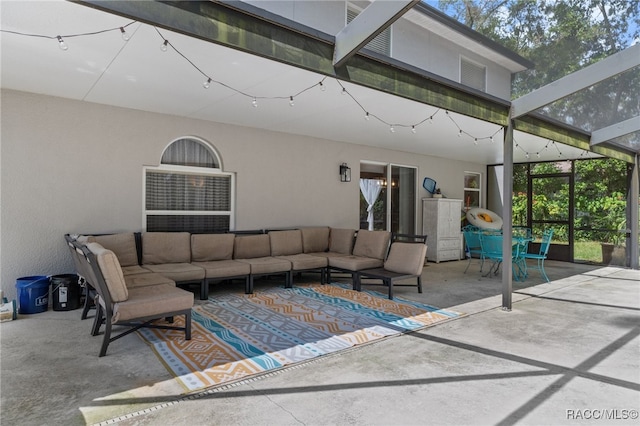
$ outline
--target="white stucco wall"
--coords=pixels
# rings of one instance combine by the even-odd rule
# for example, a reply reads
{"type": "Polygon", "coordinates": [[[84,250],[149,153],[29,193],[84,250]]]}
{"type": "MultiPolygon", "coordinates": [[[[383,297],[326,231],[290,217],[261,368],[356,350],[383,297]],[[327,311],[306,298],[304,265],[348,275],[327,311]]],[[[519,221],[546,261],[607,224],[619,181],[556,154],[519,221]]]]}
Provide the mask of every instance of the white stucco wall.
{"type": "Polygon", "coordinates": [[[463,171],[486,172],[482,165],[369,147],[126,109],[8,90],[1,92],[0,201],[0,265],[2,288],[9,297],[15,297],[16,278],[33,275],[49,275],[75,272],[63,237],[65,233],[101,233],[142,230],[142,207],[143,165],[157,165],[165,146],[180,136],[191,135],[207,140],[215,146],[223,159],[225,171],[236,172],[236,229],[274,228],[309,225],[359,228],[359,161],[384,162],[417,167],[419,189],[416,201],[417,230],[421,229],[420,198],[428,195],[420,186],[425,175],[435,179],[449,198],[463,197],[463,171]],[[339,183],[338,165],[346,161],[352,168],[353,181],[349,183],[339,183]]]}

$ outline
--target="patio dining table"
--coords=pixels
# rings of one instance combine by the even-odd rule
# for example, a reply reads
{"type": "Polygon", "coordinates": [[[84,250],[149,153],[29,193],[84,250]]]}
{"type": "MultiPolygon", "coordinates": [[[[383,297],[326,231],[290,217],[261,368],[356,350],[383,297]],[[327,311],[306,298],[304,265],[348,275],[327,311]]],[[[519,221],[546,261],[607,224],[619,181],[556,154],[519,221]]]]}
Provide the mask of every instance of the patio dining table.
{"type": "MultiPolygon", "coordinates": [[[[490,232],[489,233],[481,232],[480,236],[482,255],[485,259],[493,261],[488,273],[483,276],[497,275],[504,258],[503,255],[503,240],[504,236],[500,233],[490,232]]],[[[517,281],[524,280],[527,276],[526,261],[524,257],[528,249],[528,244],[532,241],[531,237],[520,235],[512,235],[511,239],[512,243],[512,268],[514,277],[517,281]]]]}

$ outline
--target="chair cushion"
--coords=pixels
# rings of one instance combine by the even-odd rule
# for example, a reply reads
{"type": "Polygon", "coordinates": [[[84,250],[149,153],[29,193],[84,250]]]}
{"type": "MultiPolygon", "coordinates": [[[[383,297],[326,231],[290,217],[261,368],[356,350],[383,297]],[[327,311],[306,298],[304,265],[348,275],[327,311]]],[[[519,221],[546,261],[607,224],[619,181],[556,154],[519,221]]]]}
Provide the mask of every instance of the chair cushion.
{"type": "Polygon", "coordinates": [[[146,271],[146,273],[142,273],[130,275],[124,277],[126,285],[128,289],[158,285],[164,284],[169,285],[175,287],[176,285],[174,281],[160,274],[155,273],[146,271]]]}
{"type": "Polygon", "coordinates": [[[234,260],[216,260],[218,261],[194,262],[192,264],[200,267],[205,270],[205,278],[216,278],[237,277],[249,275],[251,271],[250,265],[247,263],[234,260]]]}
{"type": "Polygon", "coordinates": [[[276,258],[286,260],[291,262],[292,268],[290,268],[294,271],[300,271],[304,270],[324,268],[328,266],[328,261],[326,257],[316,256],[313,255],[300,253],[301,254],[297,254],[288,256],[279,256],[276,258]]]}
{"type": "Polygon", "coordinates": [[[149,270],[144,268],[139,265],[134,265],[130,266],[122,267],[122,271],[125,277],[126,277],[130,275],[141,274],[149,273],[149,270]]]}
{"type": "Polygon", "coordinates": [[[246,259],[266,257],[271,255],[270,242],[269,234],[261,234],[259,235],[250,235],[236,236],[234,242],[234,259],[246,259]]]}
{"type": "Polygon", "coordinates": [[[353,255],[368,257],[384,260],[385,259],[389,248],[389,244],[391,237],[391,233],[387,231],[377,231],[359,230],[357,236],[355,246],[353,250],[353,255]]]}
{"type": "Polygon", "coordinates": [[[193,293],[168,285],[156,285],[151,287],[133,288],[129,290],[129,300],[114,304],[113,312],[112,323],[122,322],[140,318],[157,316],[162,317],[167,313],[181,311],[189,309],[193,306],[194,298],[193,293]]]}
{"type": "Polygon", "coordinates": [[[354,229],[350,229],[330,228],[329,250],[330,252],[346,254],[348,255],[352,254],[353,243],[356,231],[354,229]]]}
{"type": "Polygon", "coordinates": [[[191,250],[190,246],[191,238],[190,233],[186,232],[146,232],[142,234],[142,265],[151,265],[171,263],[189,263],[191,260],[191,250]]]}
{"type": "Polygon", "coordinates": [[[251,274],[256,275],[285,272],[291,270],[292,263],[286,260],[273,257],[264,257],[260,258],[238,259],[238,262],[249,263],[251,270],[251,274]]]}
{"type": "Polygon", "coordinates": [[[373,268],[382,267],[384,263],[382,259],[377,259],[369,257],[364,257],[351,255],[349,256],[344,256],[332,257],[328,258],[329,264],[330,267],[334,267],[350,271],[360,271],[360,270],[373,268]]]}
{"type": "Polygon", "coordinates": [[[152,272],[158,273],[174,281],[178,282],[193,281],[205,279],[205,271],[203,268],[187,263],[168,263],[164,264],[142,265],[147,269],[152,272]]]}
{"type": "Polygon", "coordinates": [[[302,228],[301,230],[303,246],[303,253],[326,252],[329,248],[329,241],[330,227],[311,227],[309,228],[302,228]]]}
{"type": "Polygon", "coordinates": [[[98,243],[93,242],[87,244],[87,248],[96,255],[99,267],[104,279],[111,298],[114,303],[128,300],[128,291],[121,267],[114,252],[106,249],[98,243]]]}
{"type": "Polygon", "coordinates": [[[130,233],[120,233],[107,235],[93,236],[87,236],[87,242],[95,242],[101,245],[105,248],[114,252],[117,257],[121,267],[139,265],[134,233],[130,233]]]}
{"type": "Polygon", "coordinates": [[[426,244],[410,243],[394,242],[391,247],[388,257],[384,264],[384,269],[393,272],[411,275],[421,275],[423,269],[427,248],[426,244]]]}
{"type": "Polygon", "coordinates": [[[191,258],[192,262],[202,262],[224,260],[231,260],[233,256],[235,234],[191,234],[191,258]]]}
{"type": "Polygon", "coordinates": [[[271,256],[283,256],[299,254],[303,252],[303,247],[302,234],[300,230],[287,230],[283,231],[272,231],[268,233],[270,240],[270,252],[271,256]]]}

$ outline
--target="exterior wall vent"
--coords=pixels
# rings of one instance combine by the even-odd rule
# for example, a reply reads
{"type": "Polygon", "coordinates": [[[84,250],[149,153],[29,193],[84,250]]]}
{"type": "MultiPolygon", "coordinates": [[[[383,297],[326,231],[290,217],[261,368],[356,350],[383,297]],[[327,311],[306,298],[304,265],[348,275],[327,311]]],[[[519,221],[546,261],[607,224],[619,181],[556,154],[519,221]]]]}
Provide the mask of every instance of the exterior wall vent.
{"type": "MultiPolygon", "coordinates": [[[[382,54],[386,56],[391,56],[391,25],[382,32],[367,44],[365,48],[378,53],[382,54]]],[[[356,18],[361,11],[357,9],[350,4],[347,8],[347,19],[346,23],[348,24],[356,18]]]]}
{"type": "Polygon", "coordinates": [[[483,92],[486,92],[486,67],[470,61],[464,58],[461,58],[460,64],[460,83],[483,92]]]}

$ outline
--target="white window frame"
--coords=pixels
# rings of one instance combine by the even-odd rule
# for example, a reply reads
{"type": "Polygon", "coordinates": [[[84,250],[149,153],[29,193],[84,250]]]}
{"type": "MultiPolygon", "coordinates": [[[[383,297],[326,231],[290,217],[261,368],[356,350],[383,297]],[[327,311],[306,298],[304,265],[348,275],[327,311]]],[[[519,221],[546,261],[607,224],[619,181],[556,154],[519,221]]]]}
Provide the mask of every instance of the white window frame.
{"type": "MultiPolygon", "coordinates": [[[[142,230],[147,231],[147,217],[155,215],[196,216],[229,216],[229,230],[235,230],[236,183],[236,178],[235,173],[229,172],[225,172],[220,168],[184,166],[169,164],[161,164],[158,166],[143,166],[142,181],[142,230]],[[147,210],[146,205],[146,185],[148,172],[167,173],[200,176],[223,176],[230,178],[230,210],[147,210]]],[[[222,160],[216,149],[207,142],[198,137],[188,136],[184,136],[174,140],[165,147],[160,158],[163,156],[167,148],[180,139],[192,139],[197,141],[209,149],[211,153],[218,160],[218,164],[222,167],[222,160]]]]}

